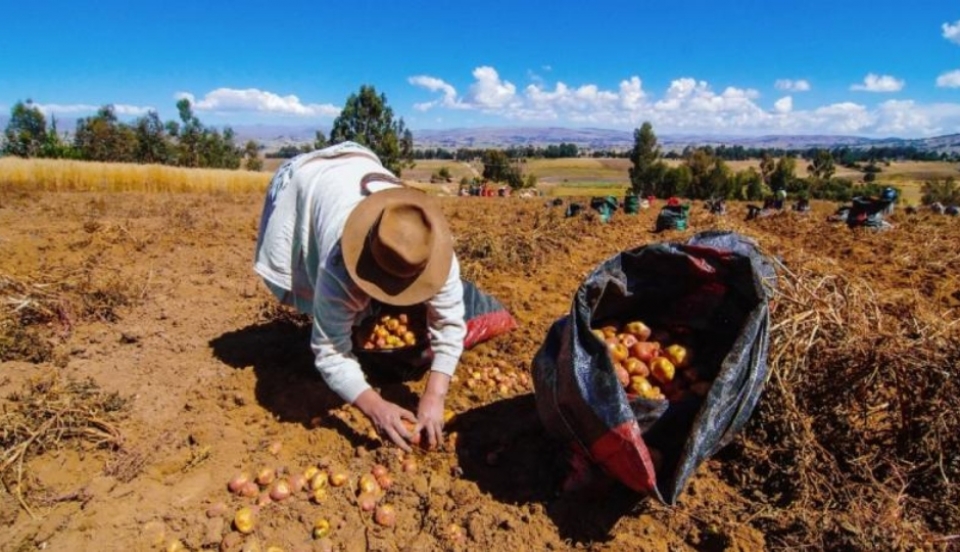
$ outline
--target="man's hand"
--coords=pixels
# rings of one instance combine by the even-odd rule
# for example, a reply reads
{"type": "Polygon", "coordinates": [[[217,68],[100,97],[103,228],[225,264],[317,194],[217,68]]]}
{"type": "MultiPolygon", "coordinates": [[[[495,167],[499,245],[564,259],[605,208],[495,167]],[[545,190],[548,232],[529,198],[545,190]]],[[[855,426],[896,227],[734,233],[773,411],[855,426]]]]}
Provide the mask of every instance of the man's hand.
{"type": "MultiPolygon", "coordinates": [[[[400,448],[407,452],[411,451],[408,441],[414,436],[404,427],[403,419],[413,423],[417,420],[413,413],[395,404],[385,400],[375,391],[371,389],[367,389],[358,396],[354,403],[372,422],[378,434],[387,437],[400,448]]],[[[441,407],[441,423],[442,421],[442,405],[441,407]]]]}
{"type": "Polygon", "coordinates": [[[424,393],[419,401],[416,432],[422,431],[426,433],[428,449],[433,450],[441,443],[443,436],[443,420],[445,399],[449,385],[450,377],[440,372],[431,372],[424,393]]]}

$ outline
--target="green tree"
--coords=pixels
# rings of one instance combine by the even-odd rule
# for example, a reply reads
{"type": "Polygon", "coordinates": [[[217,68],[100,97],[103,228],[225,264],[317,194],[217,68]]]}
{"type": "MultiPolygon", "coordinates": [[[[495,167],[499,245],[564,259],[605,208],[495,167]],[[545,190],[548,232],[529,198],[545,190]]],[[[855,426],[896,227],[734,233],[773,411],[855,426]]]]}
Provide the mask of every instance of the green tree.
{"type": "Polygon", "coordinates": [[[511,188],[518,189],[524,186],[523,178],[518,168],[512,162],[505,152],[501,150],[489,149],[483,153],[483,164],[484,166],[482,174],[483,178],[494,182],[506,182],[511,188]]]}
{"type": "Polygon", "coordinates": [[[746,170],[737,173],[737,179],[743,190],[743,195],[746,200],[751,201],[755,201],[762,200],[768,193],[761,174],[755,168],[751,167],[746,170]]]}
{"type": "Polygon", "coordinates": [[[94,116],[82,118],[77,121],[74,137],[74,146],[81,159],[93,161],[108,162],[136,162],[136,153],[138,145],[137,136],[133,128],[120,122],[113,106],[108,104],[101,107],[94,116]]]}
{"type": "Polygon", "coordinates": [[[658,184],[655,195],[659,197],[669,197],[673,196],[682,197],[686,197],[693,178],[689,167],[685,165],[665,169],[662,179],[658,184]]]}
{"type": "Polygon", "coordinates": [[[178,137],[178,147],[177,164],[186,167],[202,167],[201,156],[201,150],[203,139],[203,126],[193,112],[191,103],[187,98],[182,98],[176,104],[180,120],[177,133],[171,133],[178,137]]]}
{"type": "Polygon", "coordinates": [[[769,186],[772,191],[787,190],[796,178],[795,174],[796,170],[796,159],[791,156],[784,156],[779,159],[770,175],[769,186]]]}
{"type": "Polygon", "coordinates": [[[769,188],[771,187],[771,177],[776,168],[776,162],[769,152],[764,151],[762,155],[759,167],[760,174],[764,185],[769,188]]]}
{"type": "Polygon", "coordinates": [[[51,116],[50,122],[41,150],[40,156],[46,158],[72,158],[76,157],[76,153],[71,144],[66,141],[65,137],[61,137],[57,129],[57,122],[55,117],[51,116]]]}
{"type": "Polygon", "coordinates": [[[313,149],[316,150],[323,149],[329,145],[327,139],[324,134],[320,129],[315,132],[315,138],[313,144],[313,149]]]}
{"type": "Polygon", "coordinates": [[[937,202],[947,205],[955,205],[960,204],[960,187],[953,177],[949,177],[941,180],[932,180],[924,182],[921,186],[921,204],[928,205],[937,202]]]}
{"type": "Polygon", "coordinates": [[[828,180],[832,177],[836,170],[833,156],[829,150],[819,149],[816,153],[810,164],[808,165],[807,170],[813,178],[819,181],[824,181],[828,180]]]}
{"type": "Polygon", "coordinates": [[[706,195],[700,197],[701,199],[712,198],[737,199],[741,199],[737,190],[736,181],[732,176],[730,169],[721,157],[715,157],[713,166],[707,175],[706,195]]]}
{"type": "Polygon", "coordinates": [[[878,166],[875,159],[870,159],[867,165],[863,167],[862,171],[864,175],[863,179],[865,183],[871,183],[876,182],[877,174],[882,172],[882,168],[878,166]]]}
{"type": "Polygon", "coordinates": [[[201,124],[200,161],[200,167],[232,169],[239,168],[242,160],[242,151],[234,142],[235,136],[234,131],[228,127],[224,129],[222,133],[214,129],[204,128],[201,124]]]}
{"type": "Polygon", "coordinates": [[[354,141],[369,148],[377,154],[384,166],[399,177],[402,170],[413,166],[413,135],[406,128],[402,118],[395,122],[393,111],[388,105],[386,95],[378,94],[373,86],[362,85],[358,94],[351,94],[339,116],[334,120],[330,135],[330,143],[335,144],[347,141],[354,141]]]}
{"type": "Polygon", "coordinates": [[[10,118],[4,132],[5,139],[2,150],[3,154],[28,158],[41,156],[48,139],[47,135],[46,120],[39,108],[29,99],[25,102],[18,101],[12,108],[10,118]]]}
{"type": "Polygon", "coordinates": [[[244,147],[244,156],[246,159],[246,169],[252,171],[259,171],[263,168],[263,163],[259,155],[259,145],[253,140],[248,140],[244,147]]]}
{"type": "Polygon", "coordinates": [[[712,187],[711,176],[716,164],[716,160],[710,148],[701,147],[691,150],[687,155],[684,161],[684,165],[689,169],[691,180],[685,195],[692,198],[709,198],[712,194],[712,187]]]}
{"type": "Polygon", "coordinates": [[[632,165],[629,171],[630,182],[633,193],[641,195],[649,195],[654,194],[664,176],[665,166],[661,159],[661,154],[652,125],[648,122],[644,122],[639,129],[634,130],[634,145],[629,155],[632,165]]]}
{"type": "Polygon", "coordinates": [[[137,119],[134,124],[134,128],[137,144],[135,154],[136,161],[140,163],[168,164],[171,160],[173,147],[167,135],[167,129],[156,112],[151,110],[145,115],[137,119]]]}

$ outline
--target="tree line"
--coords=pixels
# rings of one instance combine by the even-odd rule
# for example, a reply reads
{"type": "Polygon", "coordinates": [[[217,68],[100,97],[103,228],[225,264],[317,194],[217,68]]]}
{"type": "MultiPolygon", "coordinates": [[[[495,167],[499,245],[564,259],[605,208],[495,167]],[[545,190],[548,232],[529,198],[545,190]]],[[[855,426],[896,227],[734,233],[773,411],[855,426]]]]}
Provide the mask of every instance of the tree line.
{"type": "MultiPolygon", "coordinates": [[[[845,201],[854,196],[878,193],[884,186],[876,181],[892,155],[919,155],[912,149],[883,148],[863,150],[847,148],[797,150],[752,150],[739,147],[687,147],[680,156],[662,153],[650,122],[646,122],[634,132],[634,146],[622,154],[630,159],[629,177],[632,192],[645,196],[758,200],[782,189],[799,197],[845,201]],[[758,154],[759,166],[735,172],[725,162],[731,158],[738,159],[758,154]],[[863,172],[862,183],[835,176],[837,163],[863,172]],[[798,164],[805,163],[808,177],[797,177],[798,164]],[[681,161],[667,165],[669,159],[681,161]]],[[[261,169],[260,146],[252,140],[238,148],[234,132],[228,127],[221,130],[205,125],[196,117],[189,99],[180,99],[176,105],[180,119],[163,122],[154,110],[128,123],[120,121],[112,105],[104,105],[95,115],[78,120],[71,140],[58,132],[54,117],[48,123],[42,111],[30,101],[15,103],[4,134],[0,154],[16,156],[62,158],[110,162],[156,163],[190,167],[261,169]]],[[[318,130],[312,143],[282,148],[277,156],[287,157],[349,140],[364,144],[378,154],[385,166],[398,175],[418,159],[482,160],[483,179],[519,188],[536,186],[536,176],[522,172],[523,163],[530,158],[576,157],[583,154],[575,144],[478,149],[462,148],[452,151],[441,148],[415,150],[413,136],[401,117],[396,120],[384,94],[378,94],[373,86],[362,85],[359,92],[350,95],[331,128],[329,140],[318,130]]]]}
{"type": "Polygon", "coordinates": [[[865,169],[862,183],[835,176],[836,164],[833,153],[826,149],[813,149],[805,152],[806,158],[788,152],[777,158],[769,152],[762,152],[758,168],[751,167],[741,171],[732,171],[712,147],[686,148],[679,164],[671,166],[665,162],[651,124],[646,122],[634,132],[634,146],[628,154],[632,164],[629,173],[632,193],[645,196],[667,197],[674,196],[695,199],[709,199],[760,200],[782,190],[798,198],[847,201],[856,196],[877,195],[887,186],[878,182],[876,174],[883,170],[872,160],[865,169]],[[798,177],[797,172],[799,164],[806,162],[807,177],[798,177]]]}
{"type": "MultiPolygon", "coordinates": [[[[188,99],[181,99],[176,104],[179,120],[162,121],[155,110],[128,123],[120,121],[113,105],[102,106],[95,115],[78,120],[72,136],[58,132],[56,119],[52,117],[49,122],[40,108],[31,101],[19,101],[14,105],[0,145],[0,154],[30,158],[56,158],[92,161],[163,164],[195,168],[213,168],[236,169],[242,166],[250,170],[261,170],[260,144],[250,139],[243,147],[237,145],[235,132],[228,126],[222,130],[202,124],[188,99]]],[[[318,130],[314,142],[296,150],[293,155],[345,141],[353,141],[366,146],[376,152],[385,166],[399,175],[403,169],[413,166],[413,135],[406,127],[402,118],[396,120],[385,96],[377,93],[373,86],[362,85],[359,92],[350,95],[332,126],[329,140],[318,130]]]]}
{"type": "MultiPolygon", "coordinates": [[[[761,160],[765,157],[779,158],[788,156],[810,161],[823,151],[828,151],[833,159],[842,166],[866,171],[866,167],[888,164],[892,161],[960,161],[960,154],[918,149],[914,146],[901,146],[858,148],[843,146],[827,148],[786,149],[782,148],[755,148],[738,145],[732,146],[721,145],[717,146],[687,146],[681,151],[670,150],[661,155],[665,160],[684,160],[696,150],[702,149],[717,158],[727,161],[761,160]]],[[[511,159],[537,158],[541,159],[586,157],[595,158],[628,158],[631,150],[613,149],[583,149],[574,144],[563,144],[544,146],[513,146],[501,149],[511,159]]],[[[438,147],[414,149],[414,160],[450,160],[463,161],[482,157],[485,148],[462,148],[450,149],[438,147]]]]}
{"type": "Polygon", "coordinates": [[[239,167],[243,158],[247,156],[249,168],[256,169],[257,146],[252,142],[242,149],[236,145],[234,131],[228,127],[221,130],[204,125],[195,114],[189,100],[181,99],[176,104],[179,120],[161,121],[156,111],[151,111],[129,123],[120,121],[113,105],[104,105],[92,116],[78,119],[72,137],[58,132],[56,118],[51,118],[49,125],[43,112],[30,100],[18,102],[11,108],[11,116],[4,133],[3,154],[22,157],[58,158],[105,162],[150,163],[199,168],[216,168],[235,169],[239,167]]]}

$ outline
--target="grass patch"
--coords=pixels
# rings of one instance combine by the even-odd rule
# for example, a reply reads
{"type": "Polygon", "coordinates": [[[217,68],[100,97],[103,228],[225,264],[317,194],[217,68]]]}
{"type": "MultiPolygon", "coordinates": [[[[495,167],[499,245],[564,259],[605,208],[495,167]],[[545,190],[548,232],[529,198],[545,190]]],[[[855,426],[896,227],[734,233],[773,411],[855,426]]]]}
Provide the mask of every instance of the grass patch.
{"type": "Polygon", "coordinates": [[[614,195],[615,196],[622,196],[626,194],[630,186],[615,184],[589,183],[577,184],[565,184],[553,186],[543,186],[544,191],[547,196],[556,197],[588,197],[614,195]]]}

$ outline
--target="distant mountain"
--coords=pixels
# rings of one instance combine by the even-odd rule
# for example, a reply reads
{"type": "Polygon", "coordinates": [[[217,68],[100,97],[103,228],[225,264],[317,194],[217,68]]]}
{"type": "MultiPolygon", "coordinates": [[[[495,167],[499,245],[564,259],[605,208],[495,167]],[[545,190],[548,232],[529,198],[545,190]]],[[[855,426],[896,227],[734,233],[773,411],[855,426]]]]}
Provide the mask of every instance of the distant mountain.
{"type": "MultiPolygon", "coordinates": [[[[443,148],[452,150],[460,148],[500,148],[526,146],[544,147],[564,143],[571,143],[588,150],[625,150],[633,147],[633,131],[592,128],[539,127],[481,127],[477,128],[433,129],[412,130],[417,148],[443,148]]],[[[797,149],[847,147],[858,149],[873,147],[914,147],[919,150],[951,153],[960,152],[960,134],[915,139],[889,138],[873,138],[839,135],[793,135],[729,136],[700,134],[678,135],[664,134],[658,136],[658,142],[665,152],[682,150],[688,146],[742,146],[748,148],[768,148],[797,149]]],[[[259,142],[269,151],[274,151],[285,145],[313,142],[317,129],[329,136],[329,128],[310,125],[258,125],[233,125],[239,145],[251,139],[259,142]]],[[[58,128],[61,132],[73,132],[76,119],[57,118],[58,128]]],[[[5,128],[10,117],[0,113],[0,128],[5,128]]]]}
{"type": "MultiPolygon", "coordinates": [[[[633,131],[591,128],[539,127],[480,127],[476,128],[430,129],[413,130],[416,148],[443,148],[453,150],[460,148],[499,148],[529,146],[542,147],[564,143],[571,143],[588,150],[626,150],[634,146],[633,131]]],[[[802,149],[818,147],[830,148],[841,146],[864,148],[880,144],[888,145],[913,143],[921,150],[941,146],[950,141],[924,143],[941,139],[905,140],[894,138],[880,140],[854,136],[814,135],[774,135],[753,137],[712,135],[665,135],[658,136],[658,141],[664,151],[680,151],[688,146],[721,145],[763,148],[802,149]]],[[[314,138],[316,127],[303,127],[258,125],[233,127],[240,140],[254,139],[262,143],[270,150],[284,145],[311,142],[314,138]]],[[[328,129],[321,129],[328,135],[328,129]]]]}
{"type": "Polygon", "coordinates": [[[298,145],[307,142],[314,142],[316,130],[322,130],[325,136],[329,135],[329,128],[321,128],[317,126],[295,125],[241,125],[231,126],[237,137],[237,142],[244,143],[251,139],[261,143],[268,149],[277,149],[283,145],[294,144],[298,145]]]}
{"type": "MultiPolygon", "coordinates": [[[[414,135],[418,147],[468,148],[526,146],[544,146],[563,143],[572,143],[581,148],[592,149],[630,149],[634,143],[632,131],[587,128],[575,129],[556,127],[536,128],[480,128],[416,131],[414,135]]],[[[843,146],[854,148],[868,148],[872,146],[912,146],[925,150],[952,151],[960,149],[960,135],[910,140],[895,138],[876,139],[854,136],[832,135],[771,135],[750,137],[744,136],[700,135],[676,135],[664,134],[657,137],[663,151],[679,151],[688,146],[741,146],[749,148],[776,148],[789,149],[828,148],[843,146]]]]}
{"type": "Polygon", "coordinates": [[[438,130],[424,130],[414,131],[414,136],[417,147],[423,148],[432,147],[440,147],[449,149],[522,146],[547,146],[552,144],[571,143],[583,148],[596,149],[630,148],[633,144],[633,132],[604,129],[584,128],[578,129],[555,127],[481,127],[438,130]]]}
{"type": "Polygon", "coordinates": [[[896,147],[901,146],[906,147],[913,146],[922,150],[932,150],[940,152],[955,152],[960,151],[960,133],[921,139],[908,139],[890,138],[876,141],[873,145],[880,147],[896,147]]]}

